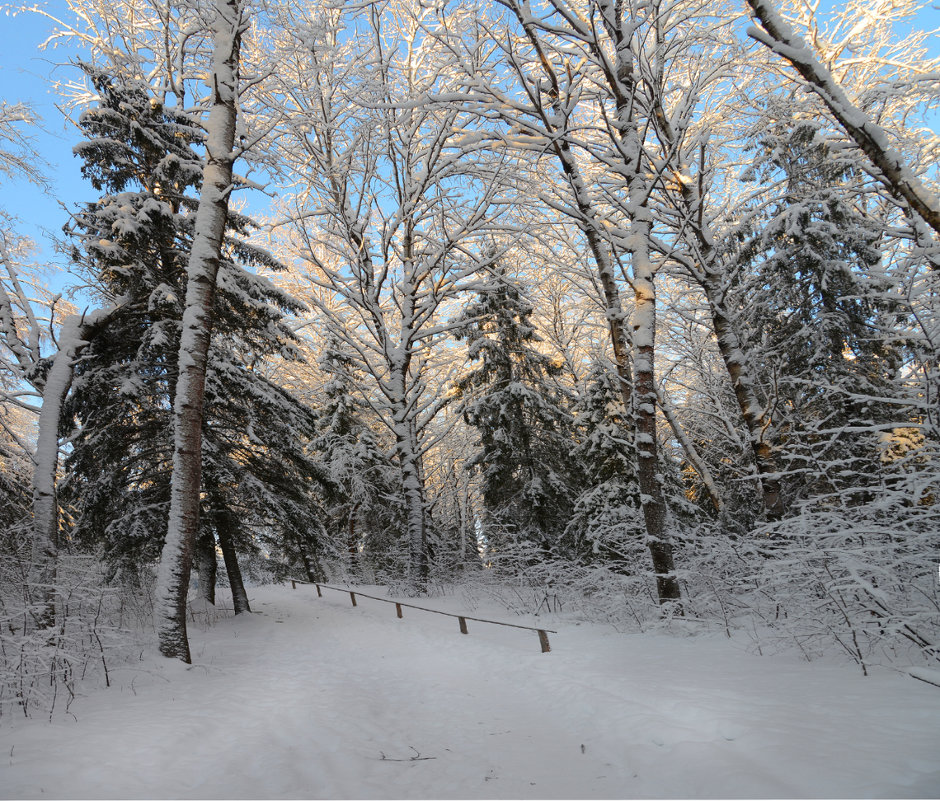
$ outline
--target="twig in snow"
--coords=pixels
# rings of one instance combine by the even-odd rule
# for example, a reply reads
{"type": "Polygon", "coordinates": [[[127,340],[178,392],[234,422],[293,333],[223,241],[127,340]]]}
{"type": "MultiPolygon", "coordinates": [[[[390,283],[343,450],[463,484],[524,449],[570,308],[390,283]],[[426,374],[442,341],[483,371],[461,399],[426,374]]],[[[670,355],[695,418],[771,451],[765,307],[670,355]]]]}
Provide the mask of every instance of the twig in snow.
{"type": "Polygon", "coordinates": [[[394,758],[386,756],[384,752],[380,751],[381,758],[380,761],[411,762],[437,759],[433,756],[422,756],[419,751],[412,746],[408,747],[415,752],[415,755],[407,758],[394,758]]]}

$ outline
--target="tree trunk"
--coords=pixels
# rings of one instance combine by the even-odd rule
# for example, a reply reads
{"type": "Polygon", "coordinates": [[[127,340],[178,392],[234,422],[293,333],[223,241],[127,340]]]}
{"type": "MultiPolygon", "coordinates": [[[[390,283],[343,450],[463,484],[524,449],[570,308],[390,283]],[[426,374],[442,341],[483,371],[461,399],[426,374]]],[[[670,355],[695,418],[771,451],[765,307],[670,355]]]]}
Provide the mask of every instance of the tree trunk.
{"type": "Polygon", "coordinates": [[[210,534],[203,534],[198,541],[196,551],[197,569],[202,597],[210,604],[215,605],[215,594],[217,571],[217,560],[214,537],[210,534]]]}
{"type": "Polygon", "coordinates": [[[636,444],[638,456],[638,479],[648,544],[656,579],[657,592],[660,604],[679,601],[681,597],[679,584],[674,572],[673,551],[667,528],[667,512],[658,462],[658,447],[656,414],[657,392],[654,369],[656,313],[655,274],[649,255],[649,221],[647,209],[638,208],[632,229],[634,246],[632,261],[635,302],[632,329],[634,347],[636,444]]]}
{"type": "Polygon", "coordinates": [[[426,591],[429,574],[429,567],[426,538],[426,522],[424,498],[417,458],[417,449],[411,434],[411,426],[406,422],[396,423],[395,432],[405,505],[409,552],[409,583],[413,592],[422,593],[426,591]]]}
{"type": "MultiPolygon", "coordinates": [[[[551,104],[550,113],[540,106],[536,106],[573,194],[577,214],[575,218],[587,238],[604,291],[608,323],[624,405],[629,414],[632,409],[638,449],[638,474],[644,518],[660,603],[678,602],[680,595],[666,523],[666,508],[657,462],[656,419],[656,387],[654,373],[655,309],[654,270],[649,257],[650,213],[647,206],[649,195],[634,102],[633,56],[629,39],[619,27],[619,9],[609,2],[597,2],[604,24],[616,48],[615,70],[606,76],[617,110],[617,133],[629,186],[630,247],[633,259],[633,277],[636,304],[632,323],[633,373],[631,377],[628,350],[631,341],[627,334],[611,257],[605,245],[605,235],[571,149],[560,83],[535,28],[535,20],[524,0],[508,4],[515,14],[536,54],[549,85],[547,94],[551,104]]],[[[585,44],[601,53],[600,43],[584,27],[585,44]]],[[[534,105],[540,102],[537,94],[529,94],[534,105]]]]}
{"type": "Polygon", "coordinates": [[[192,563],[192,553],[199,526],[202,434],[206,369],[212,326],[212,315],[217,276],[232,184],[233,163],[237,154],[233,152],[237,116],[239,52],[241,36],[245,27],[240,0],[215,0],[216,16],[213,28],[214,48],[212,82],[215,94],[207,125],[206,158],[201,196],[196,218],[194,240],[187,271],[188,280],[179,357],[179,377],[174,406],[174,452],[170,510],[167,535],[161,558],[156,591],[156,612],[160,651],[166,657],[191,662],[186,626],[186,601],[192,563]]]}
{"type": "Polygon", "coordinates": [[[59,337],[60,349],[52,359],[52,365],[42,385],[42,405],[39,417],[35,464],[32,483],[33,507],[32,555],[29,581],[31,602],[37,606],[32,614],[39,628],[49,628],[55,625],[55,587],[57,576],[58,546],[58,511],[56,491],[58,456],[58,438],[62,409],[72,383],[74,364],[87,343],[87,339],[108,322],[114,312],[114,308],[97,311],[85,317],[70,316],[63,324],[59,337]]]}
{"type": "Polygon", "coordinates": [[[635,25],[636,21],[621,18],[622,9],[608,0],[599,0],[598,5],[615,49],[615,68],[606,75],[617,112],[615,126],[627,178],[627,205],[625,212],[630,220],[629,244],[635,304],[631,328],[634,359],[636,440],[638,456],[638,480],[641,492],[641,502],[660,604],[672,603],[681,614],[680,587],[675,574],[672,545],[667,526],[667,514],[662,477],[659,472],[656,410],[657,404],[657,387],[655,376],[656,295],[655,288],[656,270],[650,258],[652,216],[649,206],[651,187],[635,97],[640,86],[637,78],[632,30],[626,32],[623,27],[635,25]]]}
{"type": "Polygon", "coordinates": [[[429,575],[424,487],[420,450],[415,426],[413,394],[407,391],[415,333],[415,308],[418,283],[415,279],[414,241],[415,233],[412,219],[408,217],[405,222],[402,240],[402,277],[400,305],[402,312],[400,344],[391,361],[391,372],[394,402],[394,426],[406,512],[409,549],[409,570],[408,583],[414,593],[426,593],[429,575]]]}
{"type": "Polygon", "coordinates": [[[56,478],[58,459],[58,433],[62,407],[72,382],[74,360],[84,343],[79,343],[79,326],[77,318],[68,318],[59,336],[64,348],[55,355],[43,388],[33,479],[33,521],[32,554],[29,584],[34,621],[41,629],[54,627],[56,613],[55,594],[58,552],[58,509],[56,493],[56,478]]]}
{"type": "Polygon", "coordinates": [[[714,276],[707,268],[701,283],[708,301],[719,350],[728,373],[741,414],[748,431],[748,442],[751,448],[761,486],[764,515],[767,520],[779,520],[784,512],[782,492],[773,450],[767,436],[772,422],[763,411],[751,376],[744,361],[744,354],[738,337],[724,308],[723,297],[714,276]]]}
{"type": "Polygon", "coordinates": [[[219,509],[216,513],[216,531],[226,570],[232,595],[234,614],[237,615],[244,612],[250,612],[249,601],[240,570],[234,545],[233,533],[236,529],[237,524],[232,513],[224,509],[219,509]]]}

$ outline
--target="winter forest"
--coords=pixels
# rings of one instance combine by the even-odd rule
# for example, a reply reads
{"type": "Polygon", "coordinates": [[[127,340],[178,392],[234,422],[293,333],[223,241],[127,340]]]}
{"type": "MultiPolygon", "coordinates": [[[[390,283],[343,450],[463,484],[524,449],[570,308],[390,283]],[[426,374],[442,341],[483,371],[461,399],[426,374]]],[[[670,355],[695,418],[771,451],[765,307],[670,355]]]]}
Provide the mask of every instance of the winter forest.
{"type": "MultiPolygon", "coordinates": [[[[115,666],[132,631],[147,630],[162,656],[190,663],[187,603],[213,604],[217,587],[227,588],[235,616],[250,611],[249,587],[291,580],[386,587],[392,598],[433,598],[461,586],[502,588],[526,614],[570,613],[628,631],[705,629],[811,659],[838,658],[867,676],[876,666],[940,669],[940,135],[940,59],[917,0],[852,0],[824,8],[815,0],[66,0],[37,10],[55,25],[45,53],[79,52],[52,75],[88,196],[53,222],[55,258],[39,261],[9,192],[0,195],[0,717],[53,714],[86,674],[115,666]]],[[[46,181],[31,133],[41,121],[27,99],[0,98],[0,180],[46,181]]]]}

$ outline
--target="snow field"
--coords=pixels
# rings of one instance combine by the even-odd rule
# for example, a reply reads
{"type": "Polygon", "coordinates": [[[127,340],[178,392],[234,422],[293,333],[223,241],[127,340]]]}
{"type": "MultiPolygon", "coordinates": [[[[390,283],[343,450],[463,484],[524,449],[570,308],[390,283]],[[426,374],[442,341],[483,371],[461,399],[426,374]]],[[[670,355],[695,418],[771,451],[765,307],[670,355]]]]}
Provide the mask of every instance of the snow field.
{"type": "MultiPolygon", "coordinates": [[[[112,668],[112,689],[93,690],[72,705],[74,717],[54,721],[4,719],[0,728],[0,798],[567,798],[934,797],[940,794],[940,689],[887,670],[866,678],[849,666],[748,654],[742,645],[718,636],[679,637],[662,634],[619,634],[601,626],[553,620],[552,653],[541,655],[535,633],[468,621],[470,636],[460,636],[456,619],[406,609],[399,621],[392,605],[360,598],[355,609],[346,594],[304,586],[252,588],[253,615],[221,619],[209,628],[191,625],[192,667],[146,654],[139,664],[112,668]]],[[[470,609],[456,597],[421,599],[418,605],[527,624],[494,605],[470,609]]]]}

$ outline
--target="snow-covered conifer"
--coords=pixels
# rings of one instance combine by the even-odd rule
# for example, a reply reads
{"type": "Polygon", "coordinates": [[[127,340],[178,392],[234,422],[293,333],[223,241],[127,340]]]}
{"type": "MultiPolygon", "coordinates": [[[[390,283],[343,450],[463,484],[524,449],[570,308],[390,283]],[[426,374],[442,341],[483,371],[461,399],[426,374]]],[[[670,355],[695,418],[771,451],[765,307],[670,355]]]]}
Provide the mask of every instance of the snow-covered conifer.
{"type": "Polygon", "coordinates": [[[552,379],[559,366],[536,348],[540,338],[530,320],[533,309],[518,283],[498,265],[488,283],[480,289],[477,299],[465,308],[461,317],[466,326],[458,335],[466,341],[470,370],[460,378],[457,385],[462,395],[465,420],[479,433],[479,449],[468,464],[480,471],[484,518],[482,529],[488,548],[497,551],[504,545],[526,541],[541,548],[545,554],[556,552],[571,515],[580,482],[578,471],[569,458],[574,429],[569,399],[552,379]]]}
{"type": "Polygon", "coordinates": [[[576,406],[579,441],[572,451],[572,461],[584,471],[585,488],[577,499],[564,537],[574,559],[605,564],[623,573],[640,571],[639,560],[645,549],[645,528],[639,494],[636,453],[628,414],[623,407],[617,376],[610,366],[600,362],[594,365],[586,378],[584,390],[576,406]]]}

